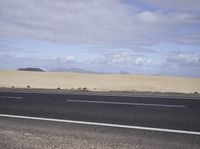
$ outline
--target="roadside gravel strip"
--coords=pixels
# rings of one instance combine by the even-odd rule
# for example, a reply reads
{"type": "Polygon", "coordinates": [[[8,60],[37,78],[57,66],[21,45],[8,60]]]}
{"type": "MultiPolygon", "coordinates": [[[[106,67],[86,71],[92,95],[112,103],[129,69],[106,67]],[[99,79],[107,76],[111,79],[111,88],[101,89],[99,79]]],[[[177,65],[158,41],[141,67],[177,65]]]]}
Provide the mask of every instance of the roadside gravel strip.
{"type": "Polygon", "coordinates": [[[185,131],[181,130],[165,129],[158,128],[144,127],[138,126],[122,125],[116,124],[100,123],[93,122],[79,121],[68,120],[60,119],[44,118],[38,117],[34,117],[22,116],[12,115],[0,114],[0,117],[15,118],[19,119],[36,120],[44,121],[55,122],[69,123],[76,124],[88,125],[95,126],[105,127],[122,128],[130,129],[143,130],[154,131],[161,132],[176,133],[185,134],[196,135],[200,135],[200,132],[194,131],[185,131]]]}
{"type": "Polygon", "coordinates": [[[148,149],[180,149],[178,148],[185,149],[200,149],[200,137],[195,135],[177,134],[173,133],[159,132],[148,131],[127,129],[122,128],[104,127],[84,125],[65,123],[52,122],[35,120],[19,119],[0,117],[0,148],[5,149],[11,149],[9,148],[18,149],[16,148],[25,149],[29,148],[44,149],[59,149],[63,148],[72,149],[148,149]]]}

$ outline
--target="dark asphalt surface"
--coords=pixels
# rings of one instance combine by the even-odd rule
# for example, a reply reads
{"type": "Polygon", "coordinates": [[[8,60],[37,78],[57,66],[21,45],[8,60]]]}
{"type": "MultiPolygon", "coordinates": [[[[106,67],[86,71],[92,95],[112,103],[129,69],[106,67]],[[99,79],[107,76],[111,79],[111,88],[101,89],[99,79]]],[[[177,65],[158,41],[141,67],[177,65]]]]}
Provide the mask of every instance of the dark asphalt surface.
{"type": "Polygon", "coordinates": [[[200,132],[200,100],[196,99],[163,98],[145,97],[116,97],[112,96],[78,95],[47,94],[37,93],[24,93],[4,92],[0,92],[0,114],[8,114],[25,116],[29,116],[51,118],[72,120],[76,120],[93,122],[108,123],[125,125],[142,126],[146,127],[163,128],[181,130],[196,131],[200,132]],[[166,107],[134,105],[129,105],[93,103],[82,103],[70,102],[66,100],[79,100],[111,102],[134,103],[156,104],[171,105],[180,105],[186,107],[166,107]],[[21,99],[7,98],[8,97],[22,97],[21,99]]]}

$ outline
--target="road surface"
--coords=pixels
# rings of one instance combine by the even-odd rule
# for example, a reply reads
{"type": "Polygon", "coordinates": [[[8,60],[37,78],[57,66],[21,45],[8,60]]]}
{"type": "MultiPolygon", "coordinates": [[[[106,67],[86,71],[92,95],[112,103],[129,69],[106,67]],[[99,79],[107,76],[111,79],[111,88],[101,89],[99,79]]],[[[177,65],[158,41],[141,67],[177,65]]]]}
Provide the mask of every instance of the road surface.
{"type": "MultiPolygon", "coordinates": [[[[6,127],[6,122],[13,126],[12,124],[19,128],[23,125],[28,128],[27,121],[31,121],[34,124],[40,122],[41,128],[50,123],[54,124],[57,123],[61,123],[66,126],[73,126],[91,128],[95,127],[95,132],[104,129],[109,129],[111,134],[118,132],[123,136],[131,136],[134,138],[143,134],[144,140],[150,137],[165,139],[164,140],[169,143],[169,137],[182,138],[177,140],[177,143],[181,145],[185,143],[190,145],[185,147],[200,148],[200,99],[194,99],[169,98],[153,97],[130,97],[90,95],[68,95],[64,94],[30,93],[8,92],[0,92],[0,127],[6,127]],[[167,140],[165,137],[162,136],[167,136],[167,140]]],[[[164,148],[167,148],[166,144],[164,148]]]]}

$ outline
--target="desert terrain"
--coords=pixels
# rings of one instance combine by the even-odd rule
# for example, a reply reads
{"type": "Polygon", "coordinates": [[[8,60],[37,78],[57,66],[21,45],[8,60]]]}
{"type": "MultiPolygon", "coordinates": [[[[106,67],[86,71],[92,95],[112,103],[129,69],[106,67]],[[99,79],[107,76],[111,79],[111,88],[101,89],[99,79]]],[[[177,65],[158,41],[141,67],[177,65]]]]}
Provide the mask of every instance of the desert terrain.
{"type": "Polygon", "coordinates": [[[32,88],[55,89],[77,89],[81,89],[93,91],[139,91],[162,92],[170,92],[185,93],[189,93],[200,92],[200,78],[179,77],[165,76],[138,75],[122,74],[91,74],[81,73],[59,72],[39,72],[17,71],[5,71],[1,70],[0,73],[0,87],[9,88],[28,88],[26,87],[32,88]]]}

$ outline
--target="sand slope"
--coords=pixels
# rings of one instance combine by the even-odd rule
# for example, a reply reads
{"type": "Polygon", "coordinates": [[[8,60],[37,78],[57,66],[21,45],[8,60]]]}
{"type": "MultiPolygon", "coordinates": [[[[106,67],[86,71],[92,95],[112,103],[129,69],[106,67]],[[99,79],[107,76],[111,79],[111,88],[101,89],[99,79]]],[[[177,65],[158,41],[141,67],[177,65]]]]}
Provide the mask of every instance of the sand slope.
{"type": "Polygon", "coordinates": [[[13,71],[0,71],[0,87],[8,87],[25,88],[29,85],[33,88],[40,88],[55,89],[59,87],[62,89],[76,89],[85,87],[89,90],[104,91],[133,91],[133,90],[137,91],[141,91],[176,92],[190,93],[199,92],[200,94],[200,78],[175,77],[159,76],[132,75],[108,75],[86,74],[77,73],[51,72],[35,72],[13,71]]]}

